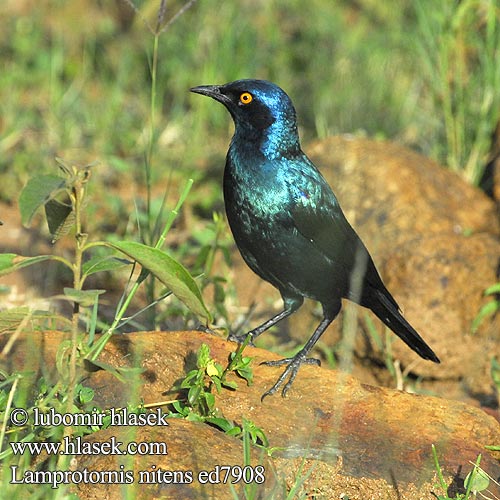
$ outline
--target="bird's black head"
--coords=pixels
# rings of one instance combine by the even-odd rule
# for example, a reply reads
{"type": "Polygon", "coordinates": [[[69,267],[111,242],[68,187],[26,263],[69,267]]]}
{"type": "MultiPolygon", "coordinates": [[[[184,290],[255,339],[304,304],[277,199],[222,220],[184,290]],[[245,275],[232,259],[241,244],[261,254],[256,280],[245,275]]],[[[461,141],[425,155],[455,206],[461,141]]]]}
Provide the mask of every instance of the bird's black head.
{"type": "Polygon", "coordinates": [[[222,103],[229,111],[235,123],[235,136],[239,141],[246,140],[259,143],[261,147],[265,148],[268,155],[299,147],[295,109],[288,95],[278,86],[270,82],[263,80],[246,79],[236,81],[223,85],[200,86],[189,89],[193,92],[208,96],[222,103]]]}

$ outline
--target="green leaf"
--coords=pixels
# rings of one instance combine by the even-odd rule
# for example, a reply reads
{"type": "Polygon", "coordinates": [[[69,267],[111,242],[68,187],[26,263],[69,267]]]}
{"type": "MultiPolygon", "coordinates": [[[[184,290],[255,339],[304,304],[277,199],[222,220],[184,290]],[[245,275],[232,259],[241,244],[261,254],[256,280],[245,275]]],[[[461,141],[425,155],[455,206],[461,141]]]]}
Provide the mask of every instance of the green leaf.
{"type": "Polygon", "coordinates": [[[199,371],[195,369],[196,370],[191,370],[182,381],[179,387],[180,389],[184,389],[189,388],[194,384],[196,384],[196,380],[193,380],[198,378],[200,373],[199,371]]]}
{"type": "MultiPolygon", "coordinates": [[[[241,377],[246,380],[248,385],[252,385],[253,381],[253,372],[250,366],[253,358],[246,356],[242,356],[242,351],[238,350],[230,354],[230,364],[231,370],[237,373],[241,377]]],[[[223,381],[225,386],[231,387],[230,383],[223,381]]],[[[236,383],[235,386],[236,389],[236,383]]]]}
{"type": "Polygon", "coordinates": [[[500,445],[485,445],[485,448],[491,451],[500,451],[500,445]]]}
{"type": "Polygon", "coordinates": [[[225,431],[229,436],[239,437],[242,432],[241,428],[237,426],[234,426],[234,427],[225,431]]]}
{"type": "Polygon", "coordinates": [[[206,392],[205,394],[204,392],[205,400],[210,411],[211,411],[214,409],[215,405],[215,396],[211,393],[206,392]]]}
{"type": "Polygon", "coordinates": [[[213,425],[217,427],[223,431],[226,432],[230,431],[235,428],[235,427],[234,423],[225,418],[217,417],[208,417],[205,419],[205,423],[206,422],[213,425]]]}
{"type": "Polygon", "coordinates": [[[185,303],[188,308],[194,313],[210,322],[211,316],[203,301],[200,289],[190,274],[183,266],[161,250],[136,242],[118,242],[114,243],[108,243],[109,246],[118,250],[138,262],[141,266],[149,271],[172,291],[175,296],[185,303]]]}
{"type": "Polygon", "coordinates": [[[484,293],[485,295],[500,294],[500,282],[499,282],[487,288],[484,293]]]}
{"type": "Polygon", "coordinates": [[[486,490],[489,486],[490,481],[488,475],[481,468],[475,467],[466,477],[464,481],[464,486],[470,491],[477,492],[486,490]]]}
{"type": "Polygon", "coordinates": [[[186,419],[187,421],[196,422],[204,422],[204,417],[201,416],[191,411],[189,411],[186,415],[186,419]]]}
{"type": "Polygon", "coordinates": [[[17,327],[21,324],[25,317],[29,315],[31,310],[26,306],[21,306],[14,308],[5,310],[0,312],[0,334],[15,331],[17,327]]]}
{"type": "Polygon", "coordinates": [[[194,404],[198,399],[202,390],[201,386],[196,385],[196,386],[191,386],[188,392],[188,401],[191,406],[195,405],[194,404]]]}
{"type": "Polygon", "coordinates": [[[22,224],[26,226],[30,223],[33,216],[38,208],[46,203],[56,195],[65,189],[66,183],[64,179],[58,176],[52,175],[39,175],[31,178],[21,192],[19,200],[19,205],[21,213],[22,224]]]}
{"type": "Polygon", "coordinates": [[[93,400],[95,393],[93,389],[89,387],[81,387],[80,391],[78,393],[78,398],[80,402],[80,403],[84,404],[88,403],[93,400]]]}
{"type": "Polygon", "coordinates": [[[222,389],[222,383],[220,378],[216,377],[209,377],[216,388],[217,392],[220,393],[222,389]]]}
{"type": "Polygon", "coordinates": [[[66,297],[70,300],[78,303],[84,306],[89,307],[94,305],[96,297],[106,292],[106,290],[77,290],[73,288],[65,287],[63,290],[66,297]]]}
{"type": "Polygon", "coordinates": [[[202,369],[206,368],[210,360],[210,350],[208,345],[204,343],[203,342],[200,347],[197,354],[197,364],[198,368],[202,369]]]}
{"type": "Polygon", "coordinates": [[[43,255],[32,257],[25,257],[15,254],[9,253],[4,254],[0,254],[0,276],[13,272],[20,269],[46,260],[53,259],[54,257],[50,255],[43,255]]]}
{"type": "Polygon", "coordinates": [[[56,200],[52,199],[45,202],[45,211],[50,234],[53,236],[52,243],[54,243],[67,234],[73,226],[75,221],[75,215],[71,206],[60,202],[56,200]]]}
{"type": "Polygon", "coordinates": [[[108,372],[115,377],[121,382],[127,382],[128,377],[135,376],[143,372],[142,368],[129,367],[125,368],[117,368],[108,363],[103,362],[99,360],[90,360],[85,358],[83,361],[84,368],[89,372],[95,372],[101,370],[108,372]]]}
{"type": "Polygon", "coordinates": [[[482,306],[476,317],[474,319],[472,323],[471,328],[472,333],[476,333],[480,325],[484,320],[487,317],[494,314],[499,309],[500,305],[498,301],[491,301],[486,304],[482,306]]]}
{"type": "Polygon", "coordinates": [[[172,405],[174,409],[179,415],[184,416],[187,414],[186,407],[183,406],[183,402],[177,400],[173,402],[172,405]]]}
{"type": "Polygon", "coordinates": [[[82,273],[88,276],[95,273],[99,272],[110,271],[123,267],[123,266],[132,264],[132,262],[128,260],[115,257],[115,256],[97,256],[90,259],[82,265],[82,273]]]}
{"type": "Polygon", "coordinates": [[[235,390],[238,388],[238,384],[234,381],[230,381],[226,379],[222,381],[221,382],[222,386],[226,387],[227,388],[235,390]]]}

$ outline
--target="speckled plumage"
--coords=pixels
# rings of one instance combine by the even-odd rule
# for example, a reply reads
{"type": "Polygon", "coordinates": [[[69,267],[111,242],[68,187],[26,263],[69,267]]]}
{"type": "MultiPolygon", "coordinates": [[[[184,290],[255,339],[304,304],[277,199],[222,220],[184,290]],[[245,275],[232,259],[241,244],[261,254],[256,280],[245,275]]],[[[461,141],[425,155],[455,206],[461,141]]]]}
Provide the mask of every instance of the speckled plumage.
{"type": "Polygon", "coordinates": [[[324,314],[322,321],[302,350],[293,358],[270,364],[288,364],[286,369],[272,388],[263,395],[274,394],[288,376],[289,378],[281,393],[286,394],[294,379],[301,363],[310,362],[307,355],[326,328],[340,311],[342,298],[347,298],[370,309],[414,350],[423,358],[438,362],[437,356],[402,316],[396,302],[384,285],[366,248],[346,219],[332,190],[319,171],[301,150],[298,134],[295,110],[288,95],[273,83],[261,80],[240,80],[225,85],[194,87],[191,91],[209,96],[225,105],[235,122],[235,131],[227,155],[223,186],[227,217],[237,245],[244,259],[254,272],[277,288],[283,297],[285,307],[283,311],[253,330],[235,340],[241,341],[248,335],[255,337],[299,308],[306,297],[319,301],[322,305],[324,314]]]}

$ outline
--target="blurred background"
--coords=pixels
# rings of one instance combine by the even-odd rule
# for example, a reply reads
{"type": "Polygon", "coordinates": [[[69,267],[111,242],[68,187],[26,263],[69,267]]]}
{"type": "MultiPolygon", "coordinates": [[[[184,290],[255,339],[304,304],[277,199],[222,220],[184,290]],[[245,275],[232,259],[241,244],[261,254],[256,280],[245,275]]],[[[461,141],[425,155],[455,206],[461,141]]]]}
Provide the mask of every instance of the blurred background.
{"type": "MultiPolygon", "coordinates": [[[[499,113],[500,70],[498,63],[500,36],[498,2],[487,0],[434,2],[430,0],[348,1],[313,0],[309,2],[261,0],[225,2],[209,0],[186,2],[180,0],[168,2],[159,32],[157,112],[155,116],[155,181],[162,182],[170,175],[204,177],[207,164],[222,169],[221,163],[232,128],[224,109],[188,93],[192,85],[222,83],[241,78],[263,78],[275,81],[289,93],[297,108],[304,141],[340,132],[395,140],[415,149],[462,173],[470,182],[478,184],[482,179],[499,113]]],[[[1,70],[0,75],[0,200],[11,202],[32,171],[52,170],[54,154],[62,156],[68,149],[81,151],[82,156],[100,160],[102,180],[113,181],[141,177],[144,153],[144,133],[150,116],[151,60],[160,1],[90,0],[4,0],[0,8],[4,26],[0,35],[1,70]]]]}

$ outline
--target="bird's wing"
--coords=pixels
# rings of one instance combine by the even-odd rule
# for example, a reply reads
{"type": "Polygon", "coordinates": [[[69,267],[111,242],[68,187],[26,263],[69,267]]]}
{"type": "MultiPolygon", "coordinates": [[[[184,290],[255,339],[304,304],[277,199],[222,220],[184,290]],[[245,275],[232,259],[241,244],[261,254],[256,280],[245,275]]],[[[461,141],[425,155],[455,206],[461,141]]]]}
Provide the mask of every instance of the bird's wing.
{"type": "Polygon", "coordinates": [[[339,255],[350,255],[354,254],[361,241],[346,219],[334,194],[326,181],[314,166],[314,170],[310,170],[295,179],[300,179],[301,183],[295,183],[289,187],[293,201],[290,210],[293,222],[299,233],[312,242],[323,255],[333,261],[338,261],[339,255]]]}
{"type": "Polygon", "coordinates": [[[368,251],[345,217],[332,190],[316,168],[310,163],[311,168],[307,168],[307,172],[294,178],[300,182],[290,187],[290,192],[294,194],[294,203],[290,211],[296,229],[306,238],[327,258],[332,261],[332,270],[336,270],[337,278],[341,267],[341,276],[344,280],[344,296],[365,307],[369,308],[411,348],[423,358],[439,363],[439,358],[401,314],[398,304],[384,285],[368,251]],[[356,278],[360,278],[356,286],[356,278]]]}
{"type": "MultiPolygon", "coordinates": [[[[346,292],[349,299],[359,303],[363,302],[364,298],[360,297],[361,289],[368,284],[375,288],[385,288],[366,247],[347,220],[332,190],[321,174],[311,163],[313,169],[308,169],[306,174],[299,177],[302,181],[289,187],[293,193],[294,202],[291,207],[290,212],[296,230],[311,242],[322,255],[332,262],[332,268],[343,275],[347,288],[346,292]],[[360,279],[358,292],[351,290],[356,274],[360,279]]],[[[398,307],[391,295],[390,300],[398,307]]]]}

